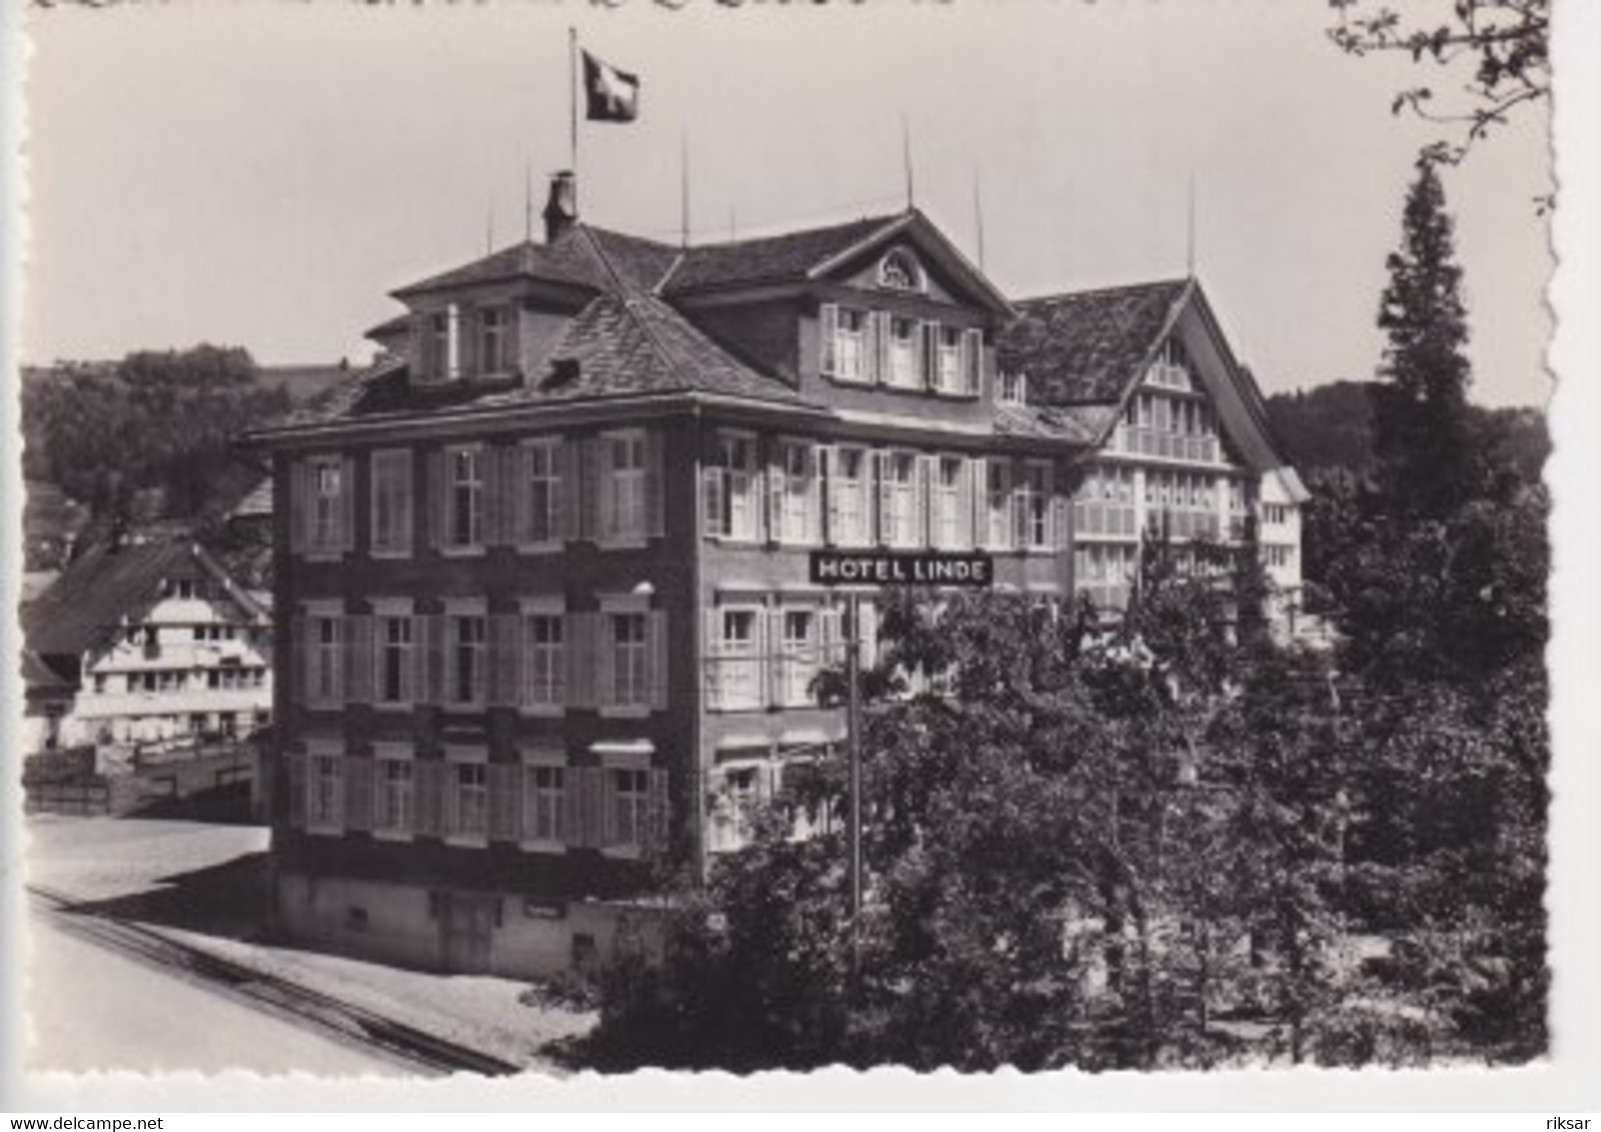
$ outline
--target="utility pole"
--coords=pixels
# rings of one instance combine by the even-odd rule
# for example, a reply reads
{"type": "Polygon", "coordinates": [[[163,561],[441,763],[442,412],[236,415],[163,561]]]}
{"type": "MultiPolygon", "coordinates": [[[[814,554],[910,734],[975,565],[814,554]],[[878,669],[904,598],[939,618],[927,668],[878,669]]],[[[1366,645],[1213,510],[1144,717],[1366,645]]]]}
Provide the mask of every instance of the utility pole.
{"type": "Polygon", "coordinates": [[[847,649],[846,654],[849,793],[848,845],[850,880],[851,981],[854,993],[860,979],[860,925],[863,901],[862,836],[862,780],[861,739],[859,594],[847,593],[847,649]]]}

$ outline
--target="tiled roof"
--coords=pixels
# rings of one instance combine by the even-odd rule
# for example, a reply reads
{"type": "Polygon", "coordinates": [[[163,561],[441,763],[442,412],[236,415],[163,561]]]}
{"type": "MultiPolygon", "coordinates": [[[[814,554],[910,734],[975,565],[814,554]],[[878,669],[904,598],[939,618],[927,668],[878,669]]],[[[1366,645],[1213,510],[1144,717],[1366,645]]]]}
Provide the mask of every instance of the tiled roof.
{"type": "Polygon", "coordinates": [[[31,650],[26,648],[22,650],[20,669],[25,688],[30,693],[39,694],[57,691],[71,691],[74,687],[73,682],[47,664],[31,650]]]}
{"type": "Polygon", "coordinates": [[[1186,294],[1189,280],[1177,279],[1143,284],[1037,298],[1016,303],[1020,317],[1003,332],[999,341],[999,362],[1003,369],[1028,374],[1031,397],[1042,404],[1063,404],[1117,401],[1155,348],[1179,300],[1186,294]]]}
{"type": "Polygon", "coordinates": [[[1116,414],[1115,408],[1096,405],[1065,406],[997,404],[995,411],[995,429],[1000,435],[1030,437],[1068,442],[1077,445],[1089,446],[1096,443],[1105,426],[1116,414]]]}
{"type": "Polygon", "coordinates": [[[681,253],[680,249],[645,239],[585,224],[578,226],[591,240],[603,262],[625,289],[648,291],[654,290],[670,272],[681,253]]]}
{"type": "Polygon", "coordinates": [[[273,513],[273,486],[271,477],[267,476],[254,486],[228,513],[228,519],[249,519],[271,517],[273,513]]]}
{"type": "Polygon", "coordinates": [[[66,656],[74,657],[108,637],[124,614],[133,614],[155,596],[163,577],[196,577],[200,569],[187,540],[163,539],[140,543],[126,543],[113,550],[108,542],[95,546],[73,561],[49,589],[21,611],[26,647],[43,657],[66,656]]]}
{"type": "Polygon", "coordinates": [[[524,242],[501,249],[470,263],[398,289],[391,293],[398,298],[434,291],[491,282],[527,278],[600,290],[609,285],[602,268],[593,254],[589,242],[579,236],[579,227],[575,226],[551,244],[524,242]]]}
{"type": "Polygon", "coordinates": [[[664,289],[669,295],[705,288],[803,279],[809,271],[909,214],[902,213],[863,219],[769,237],[697,246],[686,249],[683,260],[668,279],[664,289]]]}

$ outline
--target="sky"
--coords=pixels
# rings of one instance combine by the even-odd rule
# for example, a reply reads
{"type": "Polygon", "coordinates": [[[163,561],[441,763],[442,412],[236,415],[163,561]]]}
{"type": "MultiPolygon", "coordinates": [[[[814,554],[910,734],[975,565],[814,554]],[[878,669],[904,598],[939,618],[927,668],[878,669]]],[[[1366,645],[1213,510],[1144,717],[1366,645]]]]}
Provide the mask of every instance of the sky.
{"type": "MultiPolygon", "coordinates": [[[[1135,0],[729,6],[686,0],[677,12],[648,0],[509,0],[494,4],[371,7],[357,4],[149,5],[32,10],[26,92],[28,225],[19,353],[26,362],[97,358],[208,341],[246,346],[263,364],[302,364],[370,356],[362,331],[400,312],[388,291],[522,238],[529,169],[540,206],[548,172],[569,165],[568,26],[589,51],[642,78],[642,116],[632,124],[580,124],[580,213],[593,223],[677,242],[687,151],[691,240],[699,242],[897,210],[906,204],[905,142],[910,142],[913,200],[976,261],[981,210],[985,271],[1013,298],[1181,275],[1187,270],[1189,187],[1193,177],[1195,268],[1234,348],[1270,393],[1374,374],[1384,341],[1373,325],[1415,153],[1445,128],[1389,113],[1394,91],[1431,78],[1400,57],[1347,57],[1327,42],[1324,0],[1135,0]]],[[[1552,389],[1542,361],[1550,326],[1542,295],[1551,266],[1547,228],[1532,201],[1551,187],[1545,115],[1537,109],[1487,139],[1445,177],[1470,313],[1474,399],[1489,405],[1544,405],[1552,389]]]]}

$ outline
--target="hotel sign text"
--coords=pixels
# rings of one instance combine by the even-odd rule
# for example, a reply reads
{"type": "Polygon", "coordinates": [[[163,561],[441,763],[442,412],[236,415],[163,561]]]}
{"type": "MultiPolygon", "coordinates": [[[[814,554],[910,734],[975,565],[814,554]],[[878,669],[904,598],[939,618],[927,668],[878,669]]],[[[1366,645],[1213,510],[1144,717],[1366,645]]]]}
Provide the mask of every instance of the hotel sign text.
{"type": "Polygon", "coordinates": [[[824,586],[841,585],[913,585],[987,587],[993,585],[993,563],[990,555],[982,552],[956,553],[869,550],[865,551],[819,550],[810,554],[810,581],[824,586]]]}

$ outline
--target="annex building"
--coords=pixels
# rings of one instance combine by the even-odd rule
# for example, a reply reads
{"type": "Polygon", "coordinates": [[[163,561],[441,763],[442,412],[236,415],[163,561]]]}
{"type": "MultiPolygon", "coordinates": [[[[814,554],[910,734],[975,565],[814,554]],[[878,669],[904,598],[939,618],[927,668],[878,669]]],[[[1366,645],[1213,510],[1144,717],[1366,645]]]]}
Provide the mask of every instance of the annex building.
{"type": "MultiPolygon", "coordinates": [[[[1295,511],[1305,492],[1274,452],[1258,390],[1230,351],[1194,279],[1012,303],[918,210],[738,242],[675,247],[591,226],[575,216],[570,175],[554,180],[543,242],[524,242],[393,292],[405,311],[369,333],[385,350],[375,365],[253,438],[273,461],[277,663],[273,831],[279,926],[293,938],[394,961],[466,971],[537,975],[591,963],[640,940],[654,865],[705,861],[740,844],[749,807],[843,734],[843,714],[811,696],[812,677],[842,654],[840,592],[808,580],[813,548],[987,549],[998,585],[1058,602],[1085,591],[1113,611],[1126,600],[1143,532],[1238,543],[1255,517],[1287,552],[1270,566],[1288,603],[1299,583],[1295,511]]],[[[870,653],[875,620],[866,601],[862,629],[870,653]]]]}

